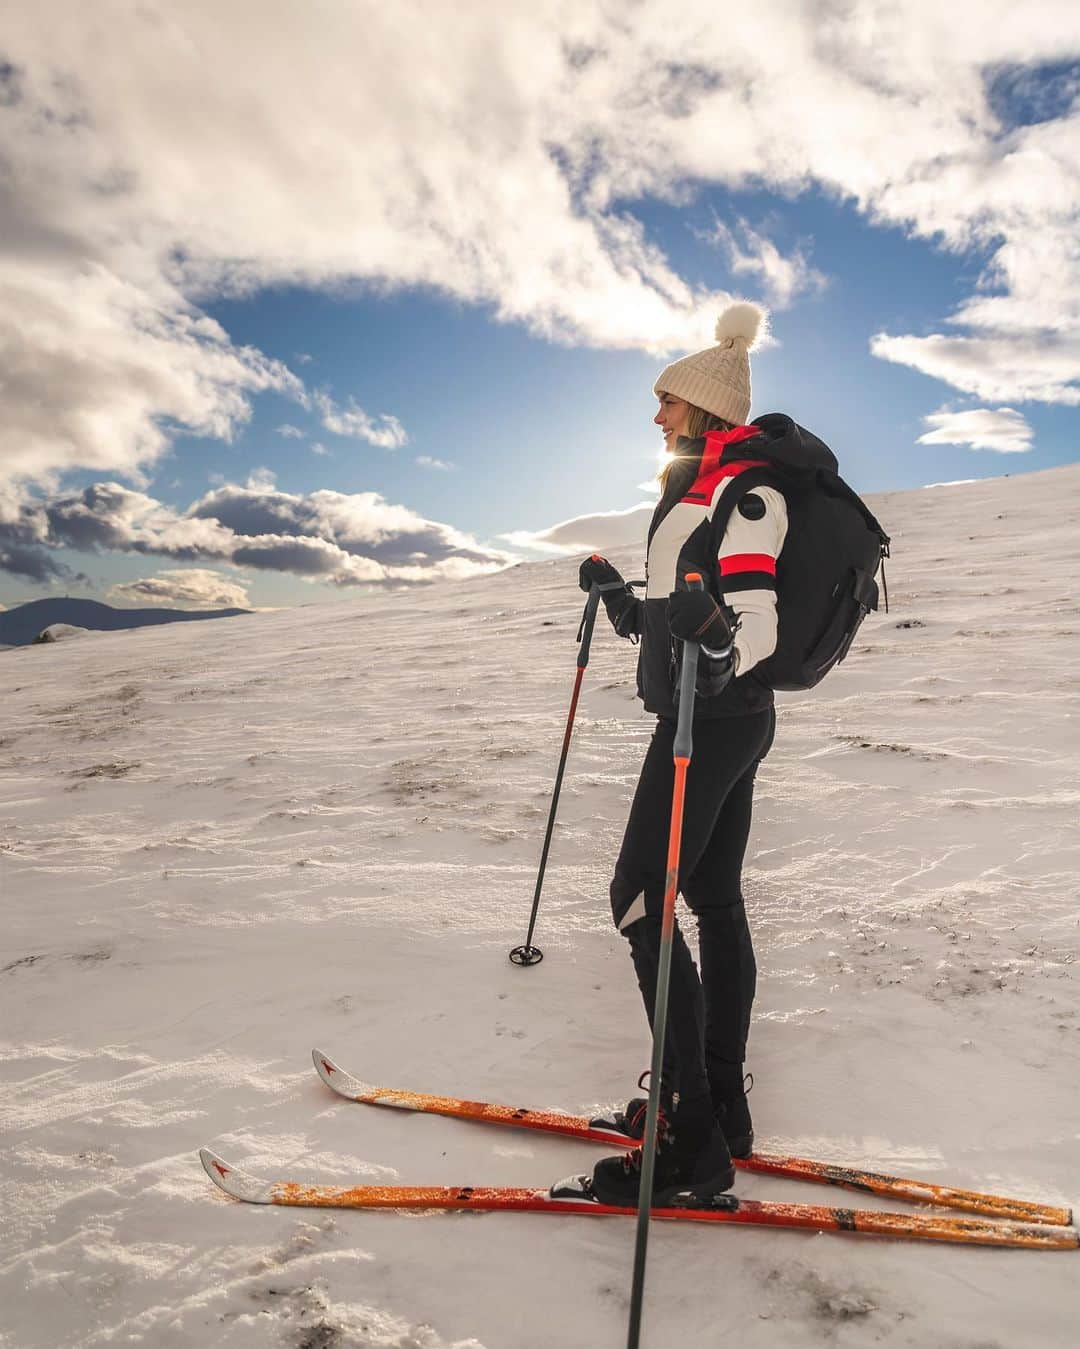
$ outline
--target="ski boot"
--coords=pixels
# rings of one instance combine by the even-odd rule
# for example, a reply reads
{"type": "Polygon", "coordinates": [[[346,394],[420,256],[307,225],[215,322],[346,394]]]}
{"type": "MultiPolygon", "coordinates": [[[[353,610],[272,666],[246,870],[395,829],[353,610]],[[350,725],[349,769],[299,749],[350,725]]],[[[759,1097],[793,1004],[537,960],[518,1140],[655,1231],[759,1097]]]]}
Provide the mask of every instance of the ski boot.
{"type": "MultiPolygon", "coordinates": [[[[653,1206],[708,1207],[715,1196],[731,1188],[734,1183],[734,1169],[723,1131],[716,1123],[709,1105],[704,1102],[700,1109],[683,1104],[670,1116],[662,1111],[659,1117],[652,1199],[653,1206]]],[[[589,1188],[599,1203],[632,1208],[638,1203],[644,1149],[640,1147],[620,1155],[603,1159],[594,1167],[589,1188]]]]}
{"type": "Polygon", "coordinates": [[[723,1130],[733,1157],[743,1159],[749,1157],[753,1153],[754,1131],[747,1096],[753,1085],[753,1075],[748,1073],[744,1078],[740,1064],[736,1073],[729,1073],[721,1080],[711,1079],[711,1089],[713,1105],[718,1123],[723,1130]]]}
{"type": "MultiPolygon", "coordinates": [[[[724,1132],[732,1157],[742,1159],[750,1156],[753,1150],[754,1134],[747,1096],[753,1084],[753,1075],[748,1073],[743,1079],[741,1075],[723,1083],[720,1090],[713,1088],[713,1105],[717,1122],[724,1132]]],[[[648,1096],[635,1096],[623,1107],[590,1120],[590,1126],[624,1133],[628,1138],[639,1139],[644,1135],[648,1096]]],[[[645,1082],[649,1075],[647,1070],[639,1077],[638,1087],[646,1091],[645,1082]]]]}

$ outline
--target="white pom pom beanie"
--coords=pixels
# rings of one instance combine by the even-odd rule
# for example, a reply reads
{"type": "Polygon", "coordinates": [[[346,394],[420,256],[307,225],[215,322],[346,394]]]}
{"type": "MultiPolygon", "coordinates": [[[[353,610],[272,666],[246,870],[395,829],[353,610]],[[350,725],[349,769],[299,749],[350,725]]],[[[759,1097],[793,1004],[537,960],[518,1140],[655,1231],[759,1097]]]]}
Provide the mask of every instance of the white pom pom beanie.
{"type": "Polygon", "coordinates": [[[664,368],[654,386],[654,392],[672,394],[735,425],[745,425],[751,407],[751,385],[749,353],[766,318],[766,312],[754,303],[740,302],[731,305],[719,316],[715,331],[717,345],[683,358],[664,368]]]}

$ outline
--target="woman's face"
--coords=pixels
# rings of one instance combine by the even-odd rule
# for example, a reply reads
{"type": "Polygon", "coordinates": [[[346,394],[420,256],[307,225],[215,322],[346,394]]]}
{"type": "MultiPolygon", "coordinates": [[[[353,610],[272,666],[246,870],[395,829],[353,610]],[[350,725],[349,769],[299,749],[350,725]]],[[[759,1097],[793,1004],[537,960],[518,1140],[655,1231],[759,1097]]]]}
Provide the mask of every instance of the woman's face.
{"type": "Polygon", "coordinates": [[[665,451],[672,452],[679,436],[686,434],[689,408],[688,402],[662,391],[659,395],[659,409],[653,420],[663,431],[665,451]]]}

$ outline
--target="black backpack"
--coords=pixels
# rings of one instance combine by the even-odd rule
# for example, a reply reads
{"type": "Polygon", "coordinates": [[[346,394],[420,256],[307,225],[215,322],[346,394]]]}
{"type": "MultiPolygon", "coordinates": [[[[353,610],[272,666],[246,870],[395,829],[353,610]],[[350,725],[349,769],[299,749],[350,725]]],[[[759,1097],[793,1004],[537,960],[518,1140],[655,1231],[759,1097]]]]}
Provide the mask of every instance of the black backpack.
{"type": "Polygon", "coordinates": [[[839,476],[837,458],[820,439],[782,414],[771,414],[754,419],[762,434],[729,446],[723,460],[764,460],[768,466],[744,469],[723,492],[711,522],[712,558],[716,557],[729,520],[741,499],[758,487],[769,486],[783,493],[788,513],[788,530],[777,566],[778,643],[774,654],[754,667],[750,675],[774,690],[804,690],[814,687],[847,653],[865,615],[878,607],[877,569],[889,554],[889,537],[856,493],[839,476]]]}

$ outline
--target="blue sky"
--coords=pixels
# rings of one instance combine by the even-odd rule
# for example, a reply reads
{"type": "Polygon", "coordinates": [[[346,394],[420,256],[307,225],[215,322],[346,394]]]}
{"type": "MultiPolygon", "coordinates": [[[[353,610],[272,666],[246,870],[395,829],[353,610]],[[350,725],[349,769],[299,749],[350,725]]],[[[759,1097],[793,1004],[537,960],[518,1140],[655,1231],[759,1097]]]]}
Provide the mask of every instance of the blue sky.
{"type": "MultiPolygon", "coordinates": [[[[462,307],[430,293],[329,297],[291,290],[209,307],[233,336],[292,363],[299,352],[312,359],[300,367],[309,384],[325,384],[339,402],[352,395],[365,409],[397,415],[410,435],[409,445],[389,453],[324,431],[315,417],[280,398],[266,397],[236,447],[241,475],[255,465],[267,465],[287,491],[304,492],[326,484],[343,491],[375,490],[488,538],[510,529],[539,529],[567,515],[625,507],[643,499],[636,486],[655,469],[662,440],[651,419],[656,410],[652,384],[665,361],[644,354],[571,348],[530,336],[517,325],[497,323],[483,307],[462,307]],[[439,472],[416,465],[416,455],[454,463],[456,472],[439,472]],[[304,441],[284,440],[273,428],[283,422],[306,430],[304,441]],[[306,447],[320,443],[333,457],[323,461],[306,447]]],[[[1037,431],[1032,450],[1019,459],[963,446],[918,446],[924,418],[945,403],[958,408],[979,403],[937,380],[871,356],[868,343],[876,331],[927,332],[974,287],[982,258],[950,255],[929,242],[866,223],[852,208],[811,191],[791,202],[767,195],[701,190],[695,202],[674,209],[641,202],[627,204],[682,276],[693,284],[742,292],[719,250],[701,238],[715,219],[768,219],[774,240],[805,241],[811,261],[827,280],[824,289],[772,314],[775,345],[753,357],[754,414],[784,410],[834,445],[851,484],[868,492],[1048,467],[1080,458],[1076,411],[1026,406],[1023,414],[1037,431]]],[[[187,441],[178,445],[177,461],[193,471],[183,490],[193,497],[221,462],[220,445],[187,441]]]]}
{"type": "Polygon", "coordinates": [[[779,67],[728,89],[727,46],[703,44],[697,71],[656,60],[664,7],[641,5],[637,27],[610,29],[602,9],[583,5],[574,35],[554,23],[551,5],[485,35],[490,6],[474,4],[470,24],[425,35],[444,55],[431,86],[407,97],[373,89],[365,111],[332,54],[350,43],[367,54],[402,37],[350,13],[309,22],[310,65],[289,60],[301,29],[245,50],[242,26],[223,34],[209,5],[185,10],[186,32],[90,27],[54,44],[25,17],[13,37],[0,112],[25,191],[0,207],[15,296],[4,376],[14,396],[0,468],[0,603],[74,592],[125,604],[294,604],[347,599],[357,588],[477,574],[539,552],[552,525],[642,503],[661,448],[651,384],[669,358],[710,344],[713,316],[734,295],[769,307],[775,343],[753,354],[754,414],[784,410],[833,445],[847,479],[863,493],[1047,468],[1079,458],[1080,342],[1077,226],[1080,222],[1080,30],[1071,7],[1034,6],[1027,23],[950,46],[965,25],[964,7],[894,38],[886,63],[872,26],[890,22],[880,5],[854,5],[821,51],[822,26],[780,4],[762,6],[779,67]],[[217,72],[183,61],[199,32],[214,35],[217,72]],[[125,99],[110,85],[109,59],[127,64],[125,99]],[[89,64],[86,51],[115,37],[119,51],[89,64]],[[350,117],[365,131],[360,143],[339,134],[350,117]],[[227,75],[237,100],[212,106],[227,75]],[[252,100],[263,115],[257,140],[249,127],[252,100]]]}

